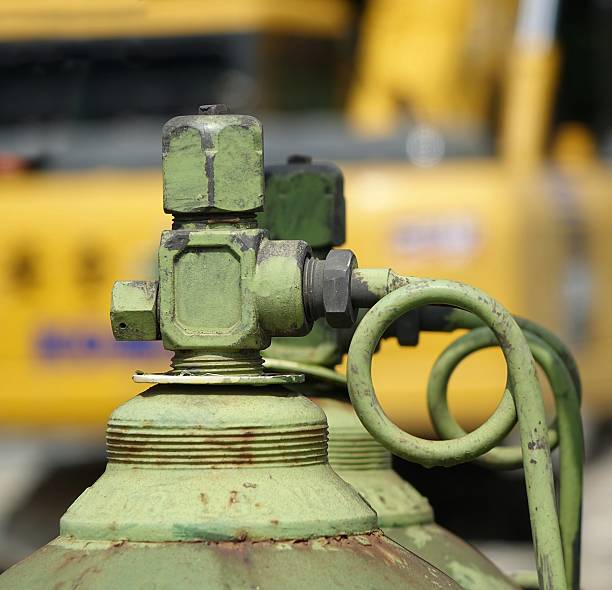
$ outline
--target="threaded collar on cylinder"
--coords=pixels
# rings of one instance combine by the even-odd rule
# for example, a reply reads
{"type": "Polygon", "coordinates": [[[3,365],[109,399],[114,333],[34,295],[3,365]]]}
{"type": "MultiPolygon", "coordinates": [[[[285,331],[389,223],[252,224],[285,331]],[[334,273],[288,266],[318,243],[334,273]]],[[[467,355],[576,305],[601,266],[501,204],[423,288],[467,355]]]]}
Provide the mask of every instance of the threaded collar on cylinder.
{"type": "Polygon", "coordinates": [[[351,405],[347,402],[332,398],[317,397],[312,400],[325,411],[328,420],[330,437],[328,443],[329,462],[335,470],[372,470],[391,469],[392,455],[387,449],[373,438],[358,419],[351,405]]]}
{"type": "Polygon", "coordinates": [[[347,470],[367,470],[390,469],[392,462],[392,456],[384,447],[377,442],[363,429],[360,433],[357,429],[343,428],[333,428],[333,434],[328,443],[329,462],[336,471],[347,470]]]}
{"type": "Polygon", "coordinates": [[[356,489],[377,512],[381,527],[401,527],[433,522],[433,511],[427,499],[408,483],[402,480],[392,468],[392,455],[370,435],[360,422],[351,405],[347,402],[332,398],[312,398],[326,413],[329,426],[329,461],[334,470],[346,481],[356,489]]]}
{"type": "Polygon", "coordinates": [[[141,467],[164,468],[229,469],[238,467],[249,468],[322,464],[327,462],[327,428],[323,425],[307,425],[283,428],[276,427],[268,428],[259,427],[206,430],[191,427],[167,428],[116,422],[111,419],[108,425],[106,438],[108,463],[128,464],[141,467]]]}
{"type": "Polygon", "coordinates": [[[260,395],[254,395],[232,386],[214,389],[200,386],[156,386],[116,410],[109,420],[107,428],[107,450],[109,463],[128,464],[145,468],[173,468],[221,469],[322,464],[327,462],[327,425],[323,415],[305,399],[280,388],[271,388],[260,395]],[[273,416],[268,413],[276,408],[273,416]]]}

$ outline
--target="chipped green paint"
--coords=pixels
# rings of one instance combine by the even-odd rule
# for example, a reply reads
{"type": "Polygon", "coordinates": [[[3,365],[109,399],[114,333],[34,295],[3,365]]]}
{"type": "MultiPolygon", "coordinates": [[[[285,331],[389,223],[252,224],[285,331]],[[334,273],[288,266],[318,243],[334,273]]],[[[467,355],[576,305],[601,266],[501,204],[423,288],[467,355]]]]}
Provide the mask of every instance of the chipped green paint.
{"type": "Polygon", "coordinates": [[[259,211],[263,205],[263,146],[261,125],[256,118],[240,115],[195,115],[174,117],[164,125],[162,133],[162,162],[164,185],[164,210],[175,215],[192,215],[196,213],[242,213],[259,211]]]}
{"type": "Polygon", "coordinates": [[[398,528],[384,528],[385,532],[398,543],[413,551],[427,561],[434,564],[452,578],[463,588],[469,590],[517,590],[518,586],[507,576],[502,575],[494,564],[470,545],[445,529],[434,523],[429,523],[419,526],[414,526],[398,528]]]}
{"type": "Polygon", "coordinates": [[[221,349],[258,350],[266,346],[269,340],[258,323],[258,312],[253,291],[253,282],[256,270],[257,246],[262,237],[261,229],[204,228],[196,230],[169,230],[163,231],[159,251],[159,311],[160,329],[165,348],[173,350],[221,349]]]}
{"type": "Polygon", "coordinates": [[[388,536],[444,572],[456,581],[466,590],[485,590],[489,588],[509,590],[516,590],[516,586],[489,560],[474,548],[434,522],[433,511],[427,499],[395,473],[391,466],[391,455],[383,446],[372,438],[360,422],[349,404],[335,399],[315,397],[314,401],[325,411],[329,424],[329,460],[334,469],[363,496],[378,514],[379,524],[388,536]],[[460,562],[470,574],[469,579],[462,575],[455,577],[454,562],[460,562]],[[488,586],[482,582],[493,580],[494,584],[488,586]]]}
{"type": "MultiPolygon", "coordinates": [[[[433,511],[427,499],[394,472],[391,465],[391,454],[379,443],[373,439],[360,423],[351,406],[346,401],[314,394],[313,401],[322,408],[327,417],[329,425],[329,460],[334,469],[360,493],[376,511],[381,527],[396,527],[433,522],[433,511]]],[[[341,390],[336,390],[336,394],[342,394],[341,390]]]]}
{"type": "Polygon", "coordinates": [[[326,418],[319,408],[302,396],[280,387],[213,386],[157,385],[119,407],[110,418],[107,430],[107,452],[109,464],[103,476],[77,499],[61,519],[61,536],[88,539],[145,542],[293,539],[371,532],[377,527],[375,514],[360,498],[356,492],[337,477],[326,462],[326,418]]]}
{"type": "Polygon", "coordinates": [[[402,541],[407,548],[412,548],[418,552],[426,548],[433,539],[432,535],[428,531],[426,527],[421,526],[419,527],[406,527],[402,541]]]}
{"type": "Polygon", "coordinates": [[[450,565],[449,570],[453,578],[464,588],[475,588],[491,590],[507,590],[510,586],[509,582],[501,581],[497,576],[485,574],[481,570],[470,567],[459,561],[453,561],[450,565]]]}
{"type": "Polygon", "coordinates": [[[166,211],[187,212],[195,208],[202,210],[209,206],[209,188],[205,169],[206,165],[206,155],[202,148],[202,141],[198,130],[190,127],[183,127],[173,132],[167,139],[167,151],[163,159],[164,199],[166,211]]]}
{"type": "MultiPolygon", "coordinates": [[[[433,366],[428,380],[427,393],[428,408],[434,428],[441,438],[450,439],[463,437],[466,433],[453,417],[447,403],[447,389],[452,373],[461,361],[470,354],[483,348],[498,346],[498,342],[493,333],[486,327],[474,329],[451,343],[439,356],[433,366]]],[[[475,460],[494,469],[513,469],[522,466],[522,451],[520,447],[500,447],[493,448],[475,460]]],[[[496,411],[501,421],[492,424],[494,431],[486,435],[492,438],[504,438],[516,424],[516,411],[513,403],[508,403],[497,407],[496,411]]],[[[548,434],[549,445],[553,448],[558,442],[556,429],[549,429],[548,434]]],[[[511,400],[513,395],[507,386],[504,392],[504,400],[511,400]]]]}
{"type": "Polygon", "coordinates": [[[0,579],[0,590],[49,590],[51,577],[58,590],[75,590],[80,587],[89,590],[133,589],[214,590],[251,590],[258,588],[269,590],[359,590],[386,589],[435,590],[460,590],[458,586],[442,573],[380,534],[335,537],[288,543],[270,541],[153,543],[79,541],[61,538],[53,541],[23,562],[5,572],[0,579]]]}
{"type": "MultiPolygon", "coordinates": [[[[290,158],[286,164],[265,167],[265,189],[266,209],[258,215],[260,225],[268,230],[271,238],[275,240],[305,240],[313,249],[313,256],[323,259],[332,247],[341,245],[345,238],[345,202],[343,190],[344,182],[341,170],[332,163],[312,163],[309,158],[290,158]]],[[[270,347],[263,352],[264,357],[278,360],[304,362],[312,365],[333,366],[341,362],[343,349],[348,346],[346,334],[332,328],[322,319],[315,321],[310,332],[300,338],[274,338],[270,347]]]]}
{"type": "MultiPolygon", "coordinates": [[[[558,421],[559,431],[564,430],[565,444],[561,443],[561,478],[567,483],[560,488],[560,524],[565,556],[567,578],[571,585],[572,590],[577,590],[580,586],[581,511],[583,458],[582,425],[580,414],[581,382],[577,364],[570,350],[556,335],[537,323],[523,317],[514,317],[531,343],[540,341],[542,364],[548,366],[547,375],[550,381],[557,383],[552,387],[562,394],[556,398],[561,408],[562,419],[558,421]]],[[[473,329],[484,324],[479,318],[460,309],[453,309],[448,317],[449,328],[458,329],[473,329]]],[[[531,588],[536,586],[531,572],[522,572],[520,577],[521,585],[531,588]]]]}
{"type": "Polygon", "coordinates": [[[213,166],[215,180],[214,185],[215,194],[214,203],[215,208],[224,211],[259,211],[263,206],[263,169],[262,134],[260,122],[251,117],[240,117],[235,124],[225,125],[218,134],[218,149],[213,166]]]}
{"type": "Polygon", "coordinates": [[[310,251],[306,243],[295,240],[273,240],[263,239],[259,248],[257,267],[252,287],[258,312],[258,322],[267,333],[279,336],[300,334],[306,332],[309,326],[305,315],[302,288],[302,275],[304,262],[310,251]]]}
{"type": "MultiPolygon", "coordinates": [[[[180,376],[217,373],[261,372],[260,350],[269,346],[271,336],[290,336],[306,333],[310,327],[306,319],[302,291],[302,272],[305,259],[311,254],[306,242],[295,240],[269,240],[264,230],[258,228],[253,215],[263,204],[263,145],[261,125],[255,118],[240,115],[210,114],[174,118],[163,127],[164,209],[175,216],[173,229],[162,232],[159,254],[158,326],[147,325],[147,336],[161,336],[165,348],[176,352],[173,373],[180,376]],[[237,362],[220,363],[215,370],[214,363],[201,357],[205,350],[238,356],[237,362]],[[244,361],[252,356],[250,367],[244,361]]],[[[143,331],[125,331],[121,339],[137,339],[143,331]]],[[[134,309],[121,310],[133,315],[141,309],[134,304],[134,309]]],[[[124,321],[114,312],[113,325],[124,321]]]]}
{"type": "MultiPolygon", "coordinates": [[[[571,373],[572,362],[567,363],[552,346],[526,328],[524,332],[535,360],[543,370],[553,391],[558,416],[549,429],[548,439],[552,449],[558,444],[560,448],[559,505],[559,516],[567,579],[571,581],[571,588],[578,589],[580,577],[580,548],[583,472],[583,435],[580,414],[580,401],[576,386],[579,382],[571,373]]],[[[478,350],[497,345],[497,340],[489,329],[483,327],[474,329],[451,344],[439,357],[433,367],[428,385],[428,403],[433,424],[440,436],[451,439],[463,436],[465,432],[448,411],[446,389],[452,373],[462,359],[478,350]]],[[[522,447],[503,447],[492,449],[478,460],[495,469],[513,469],[522,465],[522,447]]],[[[565,357],[572,356],[566,351],[565,357]]]]}

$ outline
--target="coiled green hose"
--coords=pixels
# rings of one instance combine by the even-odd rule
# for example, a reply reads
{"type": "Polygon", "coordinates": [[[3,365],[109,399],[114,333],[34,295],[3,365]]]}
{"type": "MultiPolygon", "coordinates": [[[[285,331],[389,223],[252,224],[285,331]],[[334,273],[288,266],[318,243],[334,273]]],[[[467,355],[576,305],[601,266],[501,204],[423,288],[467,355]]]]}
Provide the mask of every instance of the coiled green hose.
{"type": "Polygon", "coordinates": [[[474,459],[495,447],[507,433],[507,425],[514,412],[512,401],[506,394],[491,418],[473,432],[451,441],[434,441],[422,439],[404,432],[389,420],[377,400],[372,383],[371,372],[372,355],[384,331],[398,317],[415,308],[430,304],[454,306],[474,314],[493,331],[505,357],[508,368],[508,392],[513,396],[518,418],[530,516],[541,590],[567,590],[565,570],[558,518],[556,513],[554,485],[543,403],[533,360],[526,339],[516,321],[500,304],[479,290],[457,282],[411,278],[405,280],[405,284],[384,296],[365,316],[357,328],[349,350],[347,370],[348,389],[354,408],[364,425],[372,435],[394,453],[408,460],[427,466],[456,464],[474,459]]]}
{"type": "MultiPolygon", "coordinates": [[[[580,548],[583,474],[583,432],[580,417],[580,401],[571,372],[567,365],[567,359],[562,359],[552,347],[528,329],[524,331],[534,358],[544,371],[554,394],[557,416],[556,427],[549,430],[548,437],[551,447],[559,443],[560,451],[559,521],[565,562],[566,577],[573,589],[579,589],[580,569],[580,548]]],[[[461,360],[477,350],[498,344],[492,331],[485,327],[474,329],[454,342],[438,357],[431,372],[428,387],[428,406],[433,425],[440,436],[449,439],[463,436],[465,432],[449,412],[447,401],[447,388],[450,376],[461,360]]],[[[478,459],[489,467],[500,469],[512,469],[522,466],[522,452],[520,447],[502,447],[493,449],[478,459]]]]}

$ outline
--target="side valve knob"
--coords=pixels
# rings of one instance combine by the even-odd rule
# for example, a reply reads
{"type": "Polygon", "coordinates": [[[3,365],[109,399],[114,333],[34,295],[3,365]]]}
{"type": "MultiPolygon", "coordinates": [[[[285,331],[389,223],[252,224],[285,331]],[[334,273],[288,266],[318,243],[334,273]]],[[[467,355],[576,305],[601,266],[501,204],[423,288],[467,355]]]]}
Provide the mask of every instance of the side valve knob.
{"type": "Polygon", "coordinates": [[[113,286],[110,317],[113,334],[116,340],[122,341],[129,340],[137,340],[141,341],[156,340],[160,339],[158,316],[158,281],[118,281],[113,286]]]}

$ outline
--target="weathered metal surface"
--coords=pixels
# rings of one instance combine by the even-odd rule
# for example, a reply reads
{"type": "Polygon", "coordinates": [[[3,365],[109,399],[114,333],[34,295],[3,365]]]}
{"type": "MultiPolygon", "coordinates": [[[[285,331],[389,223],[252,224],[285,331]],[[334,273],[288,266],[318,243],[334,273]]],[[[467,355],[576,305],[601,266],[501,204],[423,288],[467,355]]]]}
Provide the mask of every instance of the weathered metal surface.
{"type": "Polygon", "coordinates": [[[257,350],[267,345],[266,338],[258,323],[256,304],[252,289],[252,284],[256,265],[257,249],[263,236],[260,229],[236,229],[229,227],[224,229],[178,230],[163,231],[159,251],[159,270],[160,328],[164,347],[170,350],[194,350],[208,348],[229,349],[250,349],[257,350]]]}
{"type": "Polygon", "coordinates": [[[347,485],[332,471],[327,462],[327,426],[323,412],[306,398],[279,387],[157,385],[121,406],[110,417],[107,434],[108,468],[100,479],[80,496],[61,519],[60,531],[63,536],[87,539],[146,541],[168,541],[270,539],[301,539],[317,536],[370,532],[377,527],[376,516],[353,489],[347,485]]]}
{"type": "Polygon", "coordinates": [[[265,210],[259,214],[260,225],[269,231],[272,240],[304,240],[309,243],[315,253],[325,255],[331,247],[340,246],[345,240],[345,202],[343,190],[344,185],[342,172],[336,165],[329,163],[314,163],[308,158],[291,157],[285,165],[265,166],[265,210]]]}
{"type": "MultiPolygon", "coordinates": [[[[260,350],[269,346],[271,336],[289,336],[306,333],[310,327],[305,311],[302,290],[304,264],[311,251],[306,242],[295,240],[269,240],[265,231],[257,227],[255,215],[263,206],[263,144],[261,124],[252,117],[225,114],[227,109],[208,105],[203,114],[172,119],[163,128],[164,209],[174,216],[173,228],[162,233],[158,255],[159,265],[158,289],[151,289],[149,284],[131,282],[119,283],[114,290],[111,315],[114,332],[122,339],[161,338],[166,349],[175,351],[172,370],[167,377],[137,378],[141,380],[194,382],[202,375],[221,374],[227,377],[214,382],[222,383],[239,382],[238,375],[262,374],[260,350]],[[204,358],[203,353],[223,351],[224,359],[204,358]]],[[[270,377],[262,377],[259,384],[269,382],[270,377]]]]}
{"type": "Polygon", "coordinates": [[[348,537],[331,537],[292,542],[194,542],[172,543],[88,542],[60,539],[54,541],[5,573],[0,579],[0,590],[77,590],[109,590],[119,588],[169,590],[265,590],[369,590],[382,588],[420,590],[460,590],[458,586],[444,574],[378,533],[348,537]]]}
{"type": "Polygon", "coordinates": [[[391,467],[391,454],[366,431],[348,402],[337,399],[322,397],[313,397],[313,401],[322,408],[327,417],[329,428],[329,461],[333,468],[361,494],[376,511],[381,527],[402,526],[433,522],[433,511],[426,498],[396,474],[391,467]]]}
{"type": "MultiPolygon", "coordinates": [[[[284,165],[265,166],[265,210],[258,214],[260,225],[268,231],[272,240],[305,240],[311,247],[315,258],[324,259],[332,247],[341,245],[345,238],[345,215],[344,180],[341,170],[332,163],[314,163],[308,156],[291,156],[284,165]]],[[[314,322],[311,331],[300,338],[290,338],[276,337],[269,348],[263,353],[265,357],[328,366],[338,364],[342,359],[341,333],[331,328],[322,318],[314,322]]]]}
{"type": "MultiPolygon", "coordinates": [[[[551,447],[560,446],[559,514],[567,577],[572,583],[572,588],[579,588],[580,572],[580,551],[583,463],[583,435],[580,414],[580,401],[576,383],[566,363],[553,347],[526,328],[525,334],[535,361],[539,364],[547,378],[553,392],[557,412],[557,416],[548,432],[548,439],[551,447]]],[[[446,388],[452,373],[462,359],[478,350],[498,344],[490,329],[482,327],[474,329],[456,341],[443,352],[433,366],[428,387],[428,403],[433,423],[439,435],[450,439],[462,436],[466,433],[451,415],[446,400],[446,388]]],[[[478,460],[495,469],[513,469],[522,465],[522,450],[520,446],[494,448],[478,460]]]]}
{"type": "MultiPolygon", "coordinates": [[[[164,209],[174,214],[173,229],[162,234],[159,256],[158,321],[164,347],[175,351],[172,375],[221,374],[223,386],[157,385],[120,407],[110,419],[107,441],[109,464],[103,476],[74,502],[60,522],[61,538],[0,577],[0,587],[49,588],[179,588],[356,588],[457,589],[456,584],[435,568],[376,532],[377,516],[357,492],[333,472],[327,461],[326,421],[323,412],[305,398],[279,387],[231,386],[232,380],[262,373],[260,352],[275,335],[299,334],[309,328],[303,303],[303,277],[296,270],[307,257],[306,247],[298,242],[262,246],[266,236],[253,219],[262,199],[262,136],[259,122],[251,118],[221,114],[225,109],[207,108],[208,115],[172,119],[163,129],[164,209]],[[272,260],[276,265],[257,275],[272,260]]],[[[349,282],[351,273],[343,272],[340,281],[349,282]]]]}
{"type": "Polygon", "coordinates": [[[252,287],[254,292],[260,326],[265,332],[277,336],[293,336],[307,333],[311,324],[306,320],[304,307],[302,287],[302,275],[305,261],[312,254],[307,242],[296,240],[273,240],[263,239],[257,252],[257,265],[252,287]]]}
{"type": "Polygon", "coordinates": [[[316,397],[314,401],[326,412],[329,425],[329,459],[334,470],[363,496],[377,513],[379,524],[388,536],[450,576],[466,590],[516,590],[517,586],[488,559],[473,547],[434,522],[433,511],[426,498],[391,470],[391,454],[372,438],[359,421],[350,404],[334,399],[316,397]]]}
{"type": "Polygon", "coordinates": [[[434,523],[405,527],[382,527],[386,534],[398,543],[412,551],[427,561],[433,564],[455,580],[461,587],[467,590],[515,590],[519,587],[507,577],[503,576],[497,567],[483,555],[466,542],[447,530],[434,523]]]}
{"type": "MultiPolygon", "coordinates": [[[[317,321],[310,335],[300,338],[274,339],[270,348],[265,351],[266,365],[276,370],[292,370],[305,374],[309,380],[300,390],[311,397],[326,413],[329,425],[328,455],[331,466],[364,497],[377,513],[380,525],[410,545],[410,549],[419,555],[419,547],[411,541],[413,535],[421,540],[428,538],[428,530],[433,529],[444,542],[424,545],[427,561],[449,574],[456,575],[466,590],[479,590],[502,588],[508,590],[516,588],[494,565],[475,549],[433,523],[433,511],[427,500],[392,470],[390,453],[365,430],[349,403],[342,401],[346,395],[346,378],[331,368],[339,363],[348,346],[348,340],[324,321],[317,321]]],[[[292,166],[280,167],[267,171],[266,207],[268,213],[262,218],[271,224],[271,234],[277,237],[298,239],[319,232],[323,235],[330,231],[328,210],[309,206],[327,198],[323,182],[314,182],[319,172],[312,164],[303,162],[298,166],[303,177],[289,176],[292,166]],[[306,174],[310,175],[311,183],[306,187],[306,174]]],[[[415,345],[418,338],[418,327],[412,322],[393,333],[405,345],[415,345]]],[[[344,281],[347,287],[360,289],[363,283],[356,269],[357,282],[344,281]]],[[[386,285],[393,273],[382,270],[386,285]]],[[[318,258],[324,258],[328,251],[316,251],[318,258]]],[[[332,244],[328,242],[323,244],[328,250],[332,244]]]]}

